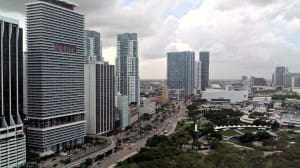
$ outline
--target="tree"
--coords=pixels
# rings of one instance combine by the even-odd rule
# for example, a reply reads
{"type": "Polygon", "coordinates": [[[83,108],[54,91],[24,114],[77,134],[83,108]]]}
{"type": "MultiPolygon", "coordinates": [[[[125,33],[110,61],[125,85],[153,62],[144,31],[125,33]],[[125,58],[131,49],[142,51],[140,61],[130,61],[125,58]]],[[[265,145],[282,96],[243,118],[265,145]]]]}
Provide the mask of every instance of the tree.
{"type": "Polygon", "coordinates": [[[247,143],[251,142],[255,140],[255,135],[249,132],[246,132],[244,135],[240,136],[239,141],[243,143],[247,143]]]}
{"type": "Polygon", "coordinates": [[[280,126],[280,124],[276,121],[271,124],[271,129],[276,130],[278,130],[280,126]]]}
{"type": "Polygon", "coordinates": [[[267,125],[267,122],[260,119],[258,119],[254,121],[253,124],[256,125],[267,125]]]}
{"type": "Polygon", "coordinates": [[[220,132],[216,132],[214,131],[210,133],[210,137],[220,141],[221,139],[222,141],[223,137],[221,133],[220,132]]]}
{"type": "Polygon", "coordinates": [[[272,138],[272,136],[270,134],[265,131],[261,131],[259,132],[255,135],[255,139],[258,140],[263,140],[272,138]]]}

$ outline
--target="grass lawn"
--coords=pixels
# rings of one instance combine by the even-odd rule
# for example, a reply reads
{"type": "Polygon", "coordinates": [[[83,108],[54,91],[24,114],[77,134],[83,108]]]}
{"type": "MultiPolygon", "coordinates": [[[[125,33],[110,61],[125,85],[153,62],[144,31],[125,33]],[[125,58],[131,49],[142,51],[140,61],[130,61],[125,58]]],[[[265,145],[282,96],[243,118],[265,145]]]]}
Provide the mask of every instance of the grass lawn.
{"type": "Polygon", "coordinates": [[[191,126],[195,124],[192,122],[186,122],[182,125],[177,124],[176,127],[175,131],[178,131],[186,129],[186,128],[191,126]]]}
{"type": "Polygon", "coordinates": [[[256,128],[246,128],[238,131],[245,133],[248,132],[252,133],[256,132],[256,133],[260,131],[261,130],[259,130],[256,128]]]}
{"type": "Polygon", "coordinates": [[[228,136],[227,137],[231,136],[240,135],[236,132],[235,131],[234,129],[230,129],[232,130],[223,131],[223,130],[219,132],[224,136],[228,136]]]}

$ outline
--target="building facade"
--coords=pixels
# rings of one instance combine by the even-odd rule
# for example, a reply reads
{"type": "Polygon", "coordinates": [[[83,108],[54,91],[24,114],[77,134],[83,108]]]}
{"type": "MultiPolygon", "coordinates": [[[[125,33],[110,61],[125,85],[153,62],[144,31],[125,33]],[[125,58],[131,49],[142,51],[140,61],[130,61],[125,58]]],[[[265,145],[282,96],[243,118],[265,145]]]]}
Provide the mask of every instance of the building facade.
{"type": "Polygon", "coordinates": [[[291,81],[292,85],[292,88],[300,88],[300,76],[296,76],[292,77],[292,83],[291,81]]]}
{"type": "Polygon", "coordinates": [[[114,74],[114,66],[109,64],[105,62],[90,62],[85,64],[85,102],[86,116],[85,116],[87,123],[87,135],[97,135],[106,133],[112,131],[114,127],[114,114],[115,100],[114,93],[115,95],[114,74]]]}
{"type": "Polygon", "coordinates": [[[284,79],[284,87],[287,88],[291,88],[292,86],[292,82],[293,84],[292,79],[294,77],[300,77],[300,73],[295,73],[287,72],[286,74],[285,72],[284,79]]]}
{"type": "Polygon", "coordinates": [[[102,55],[101,38],[100,33],[95,31],[85,30],[85,56],[86,56],[85,60],[89,59],[90,58],[97,61],[103,61],[102,55]]]}
{"type": "Polygon", "coordinates": [[[195,81],[194,77],[195,71],[194,65],[195,67],[195,56],[194,52],[188,51],[185,51],[181,52],[171,52],[167,53],[167,84],[169,89],[175,89],[182,90],[180,97],[186,97],[192,95],[194,92],[194,87],[195,81]]]}
{"type": "Polygon", "coordinates": [[[286,67],[280,66],[281,67],[276,67],[274,75],[274,86],[277,87],[284,87],[284,78],[286,73],[288,72],[286,67]]]}
{"type": "Polygon", "coordinates": [[[27,125],[27,148],[32,151],[38,153],[42,156],[48,155],[83,143],[86,130],[84,95],[84,16],[74,10],[77,4],[61,0],[44,0],[27,4],[27,38],[28,42],[27,73],[28,82],[27,87],[28,100],[27,113],[28,124],[27,125]]]}
{"type": "Polygon", "coordinates": [[[20,167],[26,163],[26,146],[23,124],[21,117],[23,112],[23,32],[19,25],[18,21],[16,20],[0,16],[0,46],[1,54],[0,65],[1,69],[0,76],[0,94],[1,92],[0,101],[0,167],[2,168],[20,167]]]}
{"type": "Polygon", "coordinates": [[[116,91],[121,93],[123,95],[127,95],[128,97],[128,104],[132,103],[136,103],[139,107],[140,101],[140,91],[139,68],[138,47],[138,43],[137,34],[135,33],[125,33],[123,34],[119,34],[117,37],[117,47],[116,70],[116,91]]]}
{"type": "Polygon", "coordinates": [[[217,90],[209,89],[207,90],[202,92],[202,99],[205,99],[210,102],[227,103],[237,103],[245,101],[249,100],[248,99],[248,90],[217,90]]]}
{"type": "Polygon", "coordinates": [[[209,84],[209,69],[210,60],[209,58],[210,56],[209,52],[200,52],[199,55],[199,59],[201,62],[201,90],[206,90],[204,89],[208,88],[209,84]]]}
{"type": "Polygon", "coordinates": [[[122,129],[124,129],[128,126],[130,122],[129,111],[128,100],[128,96],[124,95],[121,95],[119,92],[116,97],[116,106],[118,111],[120,115],[119,114],[120,118],[120,125],[122,129]]]}
{"type": "Polygon", "coordinates": [[[195,89],[200,90],[201,90],[201,62],[199,61],[195,61],[195,89]]]}
{"type": "Polygon", "coordinates": [[[250,82],[251,86],[267,86],[268,85],[266,79],[263,78],[251,77],[251,81],[250,82]]]}

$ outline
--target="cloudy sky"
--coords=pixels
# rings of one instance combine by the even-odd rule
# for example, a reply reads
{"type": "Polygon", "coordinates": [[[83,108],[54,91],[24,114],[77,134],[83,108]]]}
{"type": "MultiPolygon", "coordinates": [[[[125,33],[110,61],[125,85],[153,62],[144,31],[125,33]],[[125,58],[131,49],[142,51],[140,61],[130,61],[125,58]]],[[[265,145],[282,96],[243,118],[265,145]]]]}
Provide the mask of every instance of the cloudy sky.
{"type": "MultiPolygon", "coordinates": [[[[210,70],[212,79],[238,79],[242,75],[248,75],[270,78],[275,66],[280,65],[288,66],[290,71],[295,72],[300,72],[300,0],[72,0],[80,5],[76,10],[84,14],[86,22],[86,29],[95,30],[101,32],[103,47],[103,55],[106,60],[114,64],[114,60],[116,56],[116,36],[118,33],[131,32],[137,32],[139,36],[139,50],[141,79],[161,79],[166,78],[166,52],[171,51],[194,50],[198,59],[199,51],[210,51],[211,55],[211,59],[210,70]]],[[[24,27],[25,23],[25,3],[34,1],[36,0],[0,0],[0,15],[12,17],[20,20],[20,24],[24,27]]]]}

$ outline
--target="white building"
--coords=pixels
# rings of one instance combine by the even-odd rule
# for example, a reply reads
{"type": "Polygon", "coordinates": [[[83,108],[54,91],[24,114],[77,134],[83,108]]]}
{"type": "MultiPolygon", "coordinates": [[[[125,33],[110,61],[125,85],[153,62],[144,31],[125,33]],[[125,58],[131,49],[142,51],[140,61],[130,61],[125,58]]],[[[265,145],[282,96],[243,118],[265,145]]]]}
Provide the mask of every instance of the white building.
{"type": "Polygon", "coordinates": [[[274,115],[275,117],[277,122],[281,124],[280,125],[284,127],[291,126],[295,126],[296,128],[300,128],[300,112],[278,112],[274,115]]]}
{"type": "Polygon", "coordinates": [[[201,89],[201,63],[200,61],[196,61],[195,64],[195,88],[196,90],[201,89]]]}
{"type": "Polygon", "coordinates": [[[233,90],[217,90],[209,89],[207,90],[202,92],[202,99],[206,99],[207,101],[214,102],[221,102],[236,103],[246,101],[248,100],[248,91],[246,90],[237,91],[233,90]]]}

